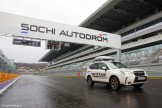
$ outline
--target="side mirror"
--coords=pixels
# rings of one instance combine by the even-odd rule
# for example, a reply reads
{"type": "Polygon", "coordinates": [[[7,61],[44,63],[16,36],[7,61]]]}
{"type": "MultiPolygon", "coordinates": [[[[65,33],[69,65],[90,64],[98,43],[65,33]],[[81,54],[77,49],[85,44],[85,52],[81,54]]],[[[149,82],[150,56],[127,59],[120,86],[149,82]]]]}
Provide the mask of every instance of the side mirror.
{"type": "Polygon", "coordinates": [[[101,69],[106,71],[107,70],[106,67],[101,67],[101,69]]]}

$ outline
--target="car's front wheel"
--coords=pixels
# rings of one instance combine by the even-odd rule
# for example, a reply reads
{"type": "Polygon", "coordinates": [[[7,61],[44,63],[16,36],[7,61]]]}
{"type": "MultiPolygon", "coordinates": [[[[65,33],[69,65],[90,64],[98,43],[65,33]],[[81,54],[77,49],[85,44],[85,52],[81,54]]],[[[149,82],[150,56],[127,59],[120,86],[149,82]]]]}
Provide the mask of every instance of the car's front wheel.
{"type": "Polygon", "coordinates": [[[119,90],[121,87],[119,80],[116,76],[112,76],[114,77],[111,77],[110,81],[110,85],[113,90],[119,90]]]}
{"type": "Polygon", "coordinates": [[[92,76],[88,76],[87,81],[88,86],[93,87],[94,83],[91,77],[92,76]]]}

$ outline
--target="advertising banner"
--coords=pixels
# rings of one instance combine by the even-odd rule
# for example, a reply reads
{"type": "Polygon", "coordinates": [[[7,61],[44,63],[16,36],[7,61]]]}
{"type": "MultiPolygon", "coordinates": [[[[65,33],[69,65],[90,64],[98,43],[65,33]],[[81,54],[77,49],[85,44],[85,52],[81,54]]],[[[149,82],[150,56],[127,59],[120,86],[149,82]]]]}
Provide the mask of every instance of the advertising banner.
{"type": "Polygon", "coordinates": [[[119,35],[109,33],[101,31],[89,29],[86,28],[73,26],[59,23],[42,20],[38,19],[21,16],[7,13],[1,12],[0,13],[0,33],[3,33],[11,35],[26,37],[31,38],[35,38],[47,40],[54,40],[66,42],[82,44],[86,44],[100,46],[115,48],[121,48],[121,36],[119,35]]]}

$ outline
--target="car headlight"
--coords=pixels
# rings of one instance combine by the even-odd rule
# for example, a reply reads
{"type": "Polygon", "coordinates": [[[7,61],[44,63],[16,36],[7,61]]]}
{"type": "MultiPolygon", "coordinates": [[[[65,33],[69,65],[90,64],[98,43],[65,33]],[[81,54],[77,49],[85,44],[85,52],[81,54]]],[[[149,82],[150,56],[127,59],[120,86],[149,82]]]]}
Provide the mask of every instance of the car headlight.
{"type": "Polygon", "coordinates": [[[121,73],[123,73],[125,75],[133,75],[133,72],[125,71],[121,71],[121,73]]]}

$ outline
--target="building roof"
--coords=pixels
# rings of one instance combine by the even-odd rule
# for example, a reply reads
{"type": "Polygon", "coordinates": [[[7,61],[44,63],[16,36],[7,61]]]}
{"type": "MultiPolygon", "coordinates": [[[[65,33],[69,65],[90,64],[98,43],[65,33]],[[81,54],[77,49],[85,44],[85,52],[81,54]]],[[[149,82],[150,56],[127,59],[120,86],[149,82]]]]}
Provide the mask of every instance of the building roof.
{"type": "MultiPolygon", "coordinates": [[[[162,0],[109,0],[104,4],[97,10],[84,21],[78,26],[83,27],[98,30],[106,32],[110,32],[112,33],[125,27],[136,22],[137,21],[153,14],[157,11],[160,10],[162,10],[162,0]]],[[[83,45],[74,44],[69,47],[62,47],[60,51],[52,51],[52,50],[49,52],[38,61],[46,61],[44,62],[50,61],[55,58],[69,51],[70,51],[74,50],[83,46],[83,45]]]]}
{"type": "Polygon", "coordinates": [[[133,23],[139,19],[145,18],[146,17],[153,13],[161,7],[162,7],[162,1],[160,0],[113,0],[106,2],[104,5],[95,12],[82,23],[79,25],[82,27],[84,27],[99,30],[107,32],[113,32],[122,28],[123,27],[133,23]]]}

